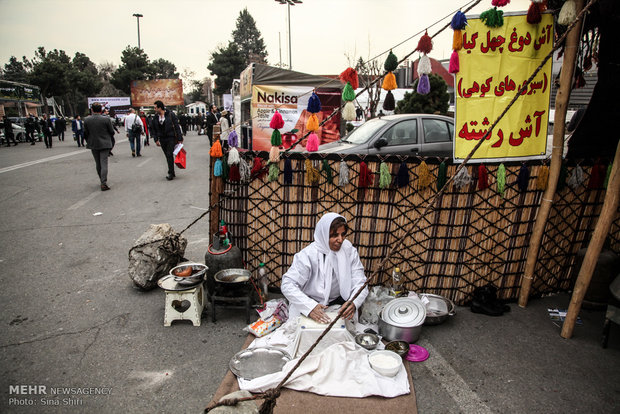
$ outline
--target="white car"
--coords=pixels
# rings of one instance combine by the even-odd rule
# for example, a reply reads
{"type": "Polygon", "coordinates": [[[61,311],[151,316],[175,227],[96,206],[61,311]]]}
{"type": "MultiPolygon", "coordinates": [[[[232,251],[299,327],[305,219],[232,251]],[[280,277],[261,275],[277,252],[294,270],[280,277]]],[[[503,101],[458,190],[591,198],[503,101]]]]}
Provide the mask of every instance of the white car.
{"type": "MultiPolygon", "coordinates": [[[[17,124],[13,123],[12,124],[13,134],[16,141],[19,142],[23,142],[27,139],[26,138],[25,128],[17,124]]],[[[6,144],[5,139],[4,128],[4,124],[0,130],[0,141],[2,141],[2,143],[6,144]]]]}

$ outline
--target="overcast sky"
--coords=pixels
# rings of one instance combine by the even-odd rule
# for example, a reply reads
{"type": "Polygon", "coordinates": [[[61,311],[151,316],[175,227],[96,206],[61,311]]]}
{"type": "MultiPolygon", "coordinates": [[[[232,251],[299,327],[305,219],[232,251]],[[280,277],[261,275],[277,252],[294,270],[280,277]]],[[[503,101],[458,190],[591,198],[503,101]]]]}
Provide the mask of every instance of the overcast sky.
{"type": "MultiPolygon", "coordinates": [[[[36,47],[43,46],[48,50],[63,49],[72,57],[78,51],[84,53],[96,63],[109,62],[119,65],[122,50],[128,45],[137,46],[137,23],[133,13],[140,13],[140,44],[151,60],[164,58],[174,63],[180,73],[187,68],[195,73],[195,80],[210,75],[206,68],[211,52],[228,43],[240,12],[245,6],[255,20],[267,47],[269,65],[280,63],[280,42],[282,62],[288,63],[288,34],[287,7],[274,0],[136,0],[0,0],[0,63],[3,67],[12,56],[33,58],[36,47]]],[[[454,11],[471,2],[463,0],[303,0],[303,4],[290,7],[293,70],[314,74],[338,74],[360,57],[367,59],[384,52],[444,17],[453,15],[454,11]]],[[[430,56],[438,59],[449,58],[453,30],[447,29],[437,38],[430,56]]],[[[399,59],[416,47],[419,35],[393,50],[399,59]]],[[[513,0],[504,11],[527,11],[531,0],[513,0]]],[[[468,13],[477,14],[491,7],[491,0],[484,0],[468,13]]],[[[449,20],[443,20],[428,30],[431,36],[449,20]]]]}

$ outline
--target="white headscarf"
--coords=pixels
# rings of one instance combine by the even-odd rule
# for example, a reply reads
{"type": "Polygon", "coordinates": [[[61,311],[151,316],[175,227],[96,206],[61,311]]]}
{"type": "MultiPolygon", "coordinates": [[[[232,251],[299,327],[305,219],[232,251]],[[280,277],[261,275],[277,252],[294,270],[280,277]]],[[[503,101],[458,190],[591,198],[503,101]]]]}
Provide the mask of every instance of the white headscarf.
{"type": "Polygon", "coordinates": [[[314,234],[314,241],[312,244],[321,253],[319,256],[320,272],[324,281],[325,303],[329,303],[329,297],[331,289],[331,284],[332,276],[335,271],[339,284],[339,289],[343,298],[348,298],[351,290],[351,274],[352,274],[350,261],[345,252],[345,244],[350,244],[349,240],[344,240],[339,251],[334,251],[329,248],[329,239],[330,227],[333,221],[337,218],[345,218],[339,214],[330,212],[321,217],[316,226],[314,234]]]}

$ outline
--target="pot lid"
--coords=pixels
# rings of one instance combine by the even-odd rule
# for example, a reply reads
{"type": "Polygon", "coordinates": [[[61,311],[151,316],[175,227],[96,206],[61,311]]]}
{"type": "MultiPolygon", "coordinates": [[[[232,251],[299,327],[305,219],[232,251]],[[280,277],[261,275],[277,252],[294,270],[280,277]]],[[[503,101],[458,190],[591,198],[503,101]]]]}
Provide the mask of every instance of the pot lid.
{"type": "Polygon", "coordinates": [[[415,327],[423,324],[426,317],[426,310],[424,304],[418,299],[410,297],[400,297],[392,300],[385,305],[381,313],[381,318],[388,324],[399,327],[415,327]]]}

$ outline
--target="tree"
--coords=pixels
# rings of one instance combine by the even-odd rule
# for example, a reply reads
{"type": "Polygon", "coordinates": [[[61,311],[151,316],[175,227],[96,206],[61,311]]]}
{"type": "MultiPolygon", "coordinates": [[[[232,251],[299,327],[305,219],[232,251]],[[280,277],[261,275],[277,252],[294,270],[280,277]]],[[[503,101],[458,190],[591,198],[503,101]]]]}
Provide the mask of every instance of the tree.
{"type": "Polygon", "coordinates": [[[130,94],[131,86],[131,81],[136,80],[146,80],[152,72],[152,68],[147,55],[141,48],[128,46],[122,52],[121,59],[122,63],[112,75],[111,80],[112,85],[121,90],[128,95],[130,94]]]}
{"type": "Polygon", "coordinates": [[[366,62],[360,57],[356,66],[356,70],[359,76],[360,87],[365,88],[369,87],[366,92],[368,96],[368,104],[367,108],[370,114],[370,118],[374,118],[376,115],[378,105],[380,100],[381,88],[381,81],[377,81],[371,86],[370,86],[373,81],[383,75],[383,65],[381,65],[377,59],[366,62]]]}
{"type": "MultiPolygon", "coordinates": [[[[430,88],[430,92],[426,95],[422,95],[416,92],[411,93],[407,92],[402,100],[398,102],[395,109],[395,113],[399,114],[412,113],[426,113],[430,114],[437,113],[443,114],[447,113],[449,106],[449,95],[447,91],[447,84],[439,75],[433,74],[429,74],[430,88]]],[[[414,88],[418,85],[416,81],[414,88]]]]}
{"type": "Polygon", "coordinates": [[[171,62],[162,58],[154,60],[151,64],[151,69],[149,74],[148,79],[179,79],[179,74],[176,70],[176,66],[171,62]]]}
{"type": "Polygon", "coordinates": [[[65,94],[69,88],[69,82],[68,75],[71,71],[71,58],[62,50],[55,49],[49,52],[45,51],[44,47],[39,47],[35,53],[35,57],[32,61],[32,68],[30,74],[30,83],[39,86],[41,94],[44,99],[44,112],[48,114],[47,100],[46,98],[54,96],[61,96],[65,94]]]}
{"type": "Polygon", "coordinates": [[[252,62],[261,63],[266,63],[267,53],[265,43],[259,30],[257,29],[255,21],[246,8],[239,13],[236,23],[236,29],[232,32],[234,43],[236,43],[244,59],[244,68],[252,62]]]}
{"type": "Polygon", "coordinates": [[[2,78],[6,80],[17,82],[28,83],[29,79],[29,73],[27,69],[27,65],[23,62],[27,62],[27,58],[24,56],[20,62],[15,56],[11,56],[8,63],[4,64],[4,69],[2,72],[2,78]]]}
{"type": "Polygon", "coordinates": [[[235,43],[230,42],[226,48],[220,46],[216,51],[211,54],[211,62],[207,67],[212,75],[216,75],[215,83],[216,87],[213,92],[217,95],[228,93],[231,89],[233,80],[239,77],[245,66],[245,61],[241,52],[235,43]]]}
{"type": "Polygon", "coordinates": [[[71,114],[80,114],[85,112],[87,108],[86,97],[93,96],[102,88],[103,83],[99,75],[97,66],[84,54],[77,51],[72,61],[71,70],[68,75],[69,85],[69,90],[67,94],[67,101],[71,114]]]}

